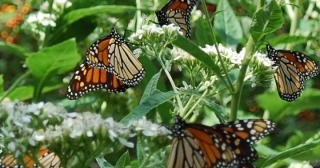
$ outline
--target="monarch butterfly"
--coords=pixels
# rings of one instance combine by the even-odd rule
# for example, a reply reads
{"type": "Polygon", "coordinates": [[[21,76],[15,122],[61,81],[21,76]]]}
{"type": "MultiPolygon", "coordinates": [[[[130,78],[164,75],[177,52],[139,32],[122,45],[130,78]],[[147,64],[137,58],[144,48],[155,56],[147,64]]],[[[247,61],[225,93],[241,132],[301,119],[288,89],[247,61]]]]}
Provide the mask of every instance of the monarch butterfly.
{"type": "Polygon", "coordinates": [[[170,0],[161,10],[157,11],[156,10],[156,15],[161,26],[165,25],[174,24],[180,27],[180,29],[186,37],[190,38],[191,34],[190,20],[191,12],[198,0],[170,0]]]}
{"type": "Polygon", "coordinates": [[[144,69],[138,59],[135,57],[123,38],[119,35],[115,29],[112,29],[111,33],[107,36],[98,40],[92,44],[86,52],[86,56],[87,64],[91,66],[104,69],[115,74],[117,78],[125,84],[130,86],[139,84],[137,83],[142,80],[145,72],[144,69]]]}
{"type": "Polygon", "coordinates": [[[318,67],[315,61],[312,60],[302,53],[297,51],[279,50],[275,50],[270,44],[266,45],[267,51],[267,57],[272,60],[277,68],[275,70],[274,76],[280,97],[284,100],[289,101],[293,101],[299,97],[304,88],[304,81],[313,77],[318,74],[318,67]]]}
{"type": "MultiPolygon", "coordinates": [[[[49,151],[46,147],[41,147],[38,153],[38,159],[40,166],[29,156],[25,156],[24,159],[24,161],[26,168],[36,168],[40,167],[47,168],[62,168],[62,166],[59,158],[54,153],[49,151]]],[[[16,160],[13,155],[8,155],[1,158],[0,159],[0,167],[3,168],[23,168],[23,165],[18,165],[16,160]]]]}
{"type": "Polygon", "coordinates": [[[199,124],[194,124],[186,123],[182,118],[178,116],[174,125],[171,131],[173,136],[171,153],[168,162],[168,168],[183,168],[187,167],[192,168],[222,168],[239,167],[244,168],[255,167],[252,163],[258,156],[256,150],[251,146],[256,142],[274,130],[275,124],[268,120],[259,119],[243,120],[239,120],[223,124],[219,124],[212,127],[199,124]]]}
{"type": "Polygon", "coordinates": [[[85,62],[78,67],[73,76],[68,87],[66,96],[71,100],[76,99],[88,92],[94,91],[98,89],[106,89],[107,92],[121,92],[126,90],[129,86],[123,83],[123,82],[116,78],[116,76],[110,72],[106,71],[107,70],[97,68],[90,66],[85,62]]]}

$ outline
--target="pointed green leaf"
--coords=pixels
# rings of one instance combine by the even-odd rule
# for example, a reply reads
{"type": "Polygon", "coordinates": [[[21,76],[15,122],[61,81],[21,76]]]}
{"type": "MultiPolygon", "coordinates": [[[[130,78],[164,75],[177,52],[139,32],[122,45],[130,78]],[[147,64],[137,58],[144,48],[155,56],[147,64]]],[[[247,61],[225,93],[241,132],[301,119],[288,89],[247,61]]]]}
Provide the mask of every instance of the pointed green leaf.
{"type": "Polygon", "coordinates": [[[101,157],[97,158],[96,157],[97,164],[98,164],[100,168],[114,168],[114,166],[109,163],[105,158],[101,157]]]}
{"type": "Polygon", "coordinates": [[[148,96],[152,95],[155,91],[156,89],[157,91],[157,86],[159,79],[161,75],[161,71],[160,71],[157,73],[151,78],[146,87],[140,101],[140,104],[145,101],[148,96]]]}
{"type": "Polygon", "coordinates": [[[130,121],[139,119],[146,115],[148,113],[153,109],[162,104],[165,102],[169,101],[171,99],[177,94],[172,91],[168,91],[170,92],[162,92],[151,95],[146,98],[144,102],[143,102],[131,112],[121,120],[121,123],[128,124],[130,121]]]}
{"type": "Polygon", "coordinates": [[[130,162],[130,156],[128,151],[126,151],[118,160],[115,166],[115,168],[125,168],[127,164],[128,166],[130,162]]]}

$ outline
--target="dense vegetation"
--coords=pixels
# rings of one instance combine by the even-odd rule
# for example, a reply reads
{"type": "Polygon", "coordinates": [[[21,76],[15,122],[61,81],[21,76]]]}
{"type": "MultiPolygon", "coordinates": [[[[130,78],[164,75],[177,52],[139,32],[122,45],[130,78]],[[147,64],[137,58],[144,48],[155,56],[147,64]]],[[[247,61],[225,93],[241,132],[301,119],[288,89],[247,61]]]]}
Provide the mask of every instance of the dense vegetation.
{"type": "Polygon", "coordinates": [[[270,61],[266,56],[265,44],[272,44],[275,48],[301,51],[319,63],[320,47],[320,2],[316,0],[201,0],[191,15],[192,39],[183,38],[171,25],[160,28],[154,12],[162,7],[169,0],[110,0],[104,1],[84,0],[63,1],[59,0],[39,1],[34,0],[20,1],[12,1],[0,0],[0,127],[0,147],[2,156],[12,153],[20,162],[25,154],[36,156],[37,151],[44,145],[58,155],[65,167],[89,166],[97,164],[101,167],[165,167],[170,150],[170,141],[167,130],[164,126],[171,126],[177,113],[183,116],[189,121],[210,125],[237,119],[258,118],[270,119],[277,123],[277,130],[256,145],[260,160],[255,162],[257,167],[298,167],[314,164],[318,161],[320,153],[320,113],[320,80],[319,76],[305,82],[305,89],[297,101],[287,102],[279,98],[270,61]],[[65,95],[67,87],[75,68],[84,61],[87,48],[96,40],[109,34],[113,26],[129,42],[129,46],[139,58],[146,71],[145,77],[138,86],[129,89],[124,93],[117,94],[100,91],[90,93],[76,100],[68,100],[65,95]]]}

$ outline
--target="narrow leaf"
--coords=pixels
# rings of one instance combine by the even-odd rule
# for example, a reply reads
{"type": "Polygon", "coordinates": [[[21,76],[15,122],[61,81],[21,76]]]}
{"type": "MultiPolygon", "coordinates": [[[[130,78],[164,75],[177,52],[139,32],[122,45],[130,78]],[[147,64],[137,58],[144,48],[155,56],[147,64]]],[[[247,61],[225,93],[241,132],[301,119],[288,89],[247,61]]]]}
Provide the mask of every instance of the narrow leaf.
{"type": "Polygon", "coordinates": [[[118,160],[115,166],[115,168],[125,168],[127,164],[128,166],[130,162],[130,156],[128,151],[126,151],[118,160]]]}
{"type": "Polygon", "coordinates": [[[144,102],[143,102],[130,113],[121,120],[121,123],[127,124],[132,120],[136,120],[141,118],[151,111],[151,110],[164,103],[165,102],[169,101],[171,99],[177,94],[172,91],[168,91],[170,92],[161,92],[147,97],[144,102]]]}
{"type": "Polygon", "coordinates": [[[101,5],[103,6],[98,6],[80,9],[73,10],[65,15],[63,19],[64,23],[68,25],[73,23],[85,17],[93,15],[110,14],[118,14],[131,12],[135,12],[136,10],[137,9],[133,6],[129,6],[113,5],[101,5]]]}
{"type": "Polygon", "coordinates": [[[2,95],[4,91],[4,86],[3,81],[4,83],[3,79],[3,75],[0,75],[0,95],[2,95]]]}
{"type": "Polygon", "coordinates": [[[140,104],[145,101],[147,97],[152,95],[157,89],[157,85],[160,77],[161,75],[161,71],[160,71],[157,73],[151,78],[146,87],[140,101],[140,104]]]}
{"type": "Polygon", "coordinates": [[[180,35],[179,34],[177,38],[173,43],[174,45],[182,49],[187,52],[200,61],[210,69],[218,76],[221,78],[222,78],[220,69],[211,58],[209,55],[199,48],[196,44],[180,35]]]}
{"type": "Polygon", "coordinates": [[[100,168],[114,168],[114,166],[109,163],[105,158],[101,157],[97,158],[96,157],[97,164],[98,164],[100,168]]]}

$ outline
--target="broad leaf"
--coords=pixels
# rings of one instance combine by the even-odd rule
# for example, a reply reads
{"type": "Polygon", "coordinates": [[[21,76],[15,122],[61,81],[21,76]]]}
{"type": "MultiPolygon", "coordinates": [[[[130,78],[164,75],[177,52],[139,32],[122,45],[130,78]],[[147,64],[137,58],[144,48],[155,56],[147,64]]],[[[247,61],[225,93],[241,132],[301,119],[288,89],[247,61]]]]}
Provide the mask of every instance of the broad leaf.
{"type": "Polygon", "coordinates": [[[114,168],[114,166],[109,163],[105,158],[101,157],[97,158],[96,157],[97,164],[98,164],[100,168],[114,168]]]}
{"type": "Polygon", "coordinates": [[[235,14],[228,1],[229,0],[220,0],[218,4],[217,12],[218,11],[222,11],[218,13],[217,13],[214,20],[214,26],[217,31],[224,40],[226,44],[233,46],[235,46],[239,43],[243,36],[243,35],[240,23],[235,14]]]}
{"type": "Polygon", "coordinates": [[[270,4],[261,9],[254,15],[252,25],[250,31],[252,36],[255,41],[257,41],[261,40],[264,36],[273,32],[277,30],[282,27],[284,23],[284,19],[282,11],[280,7],[275,0],[272,0],[270,4]]]}
{"type": "Polygon", "coordinates": [[[71,70],[74,69],[75,65],[79,62],[80,58],[80,56],[77,52],[76,43],[74,39],[70,39],[70,40],[65,41],[56,45],[40,50],[39,52],[28,54],[29,56],[27,59],[26,63],[28,67],[31,71],[33,75],[39,79],[42,79],[48,77],[49,75],[53,75],[62,74],[71,70]]]}

